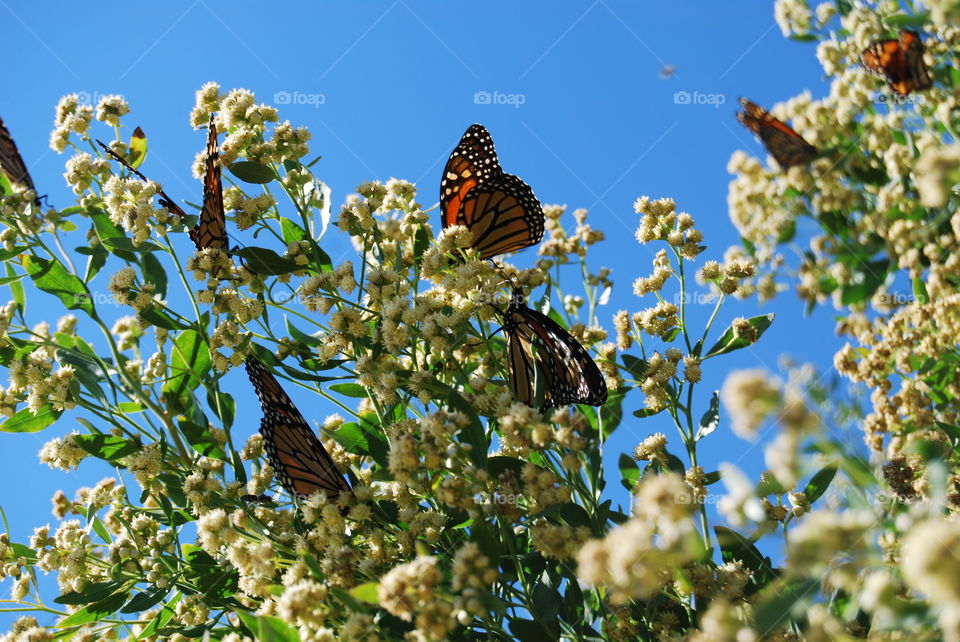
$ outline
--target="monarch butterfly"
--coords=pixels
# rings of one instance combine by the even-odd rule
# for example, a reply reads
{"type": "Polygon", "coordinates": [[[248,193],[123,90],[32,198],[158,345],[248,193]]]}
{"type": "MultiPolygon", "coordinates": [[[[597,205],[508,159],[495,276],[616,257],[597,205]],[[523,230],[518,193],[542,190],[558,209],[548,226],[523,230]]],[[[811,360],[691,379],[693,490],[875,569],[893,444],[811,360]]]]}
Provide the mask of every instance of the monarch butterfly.
{"type": "MultiPolygon", "coordinates": [[[[35,187],[27,168],[10,133],[0,118],[0,168],[11,183],[18,183],[27,188],[35,191],[35,187]]],[[[40,199],[36,198],[36,204],[40,206],[40,199]]]]}
{"type": "Polygon", "coordinates": [[[270,463],[282,485],[288,492],[304,499],[317,491],[322,491],[331,499],[335,498],[342,492],[352,489],[337,468],[336,464],[277,381],[257,358],[251,356],[246,359],[246,370],[264,412],[259,430],[263,438],[270,463]]]}
{"type": "Polygon", "coordinates": [[[924,48],[919,33],[909,30],[901,30],[898,39],[883,39],[872,42],[861,54],[861,63],[866,69],[883,78],[898,96],[905,97],[913,91],[927,89],[933,85],[923,58],[924,48]]]}
{"type": "Polygon", "coordinates": [[[507,337],[507,352],[511,386],[518,400],[530,406],[534,405],[535,390],[534,379],[538,372],[545,380],[542,412],[554,407],[577,403],[600,406],[607,401],[607,385],[596,364],[587,352],[572,336],[549,317],[526,306],[520,288],[513,288],[511,302],[505,312],[501,312],[504,319],[503,329],[507,337]]]}
{"type": "MultiPolygon", "coordinates": [[[[219,157],[217,141],[217,130],[212,115],[209,126],[206,153],[204,183],[204,199],[199,222],[188,233],[198,250],[212,247],[226,250],[228,242],[226,231],[219,157]]],[[[120,163],[129,171],[145,182],[150,180],[100,140],[96,142],[113,158],[120,163]]],[[[159,193],[159,204],[183,219],[188,215],[161,189],[159,193]]],[[[138,126],[133,135],[144,137],[143,131],[138,126]]]]}
{"type": "Polygon", "coordinates": [[[206,151],[203,204],[198,224],[189,233],[191,239],[198,249],[215,248],[228,251],[228,241],[226,229],[221,177],[221,169],[217,138],[218,132],[212,114],[208,127],[208,137],[206,151]]]}
{"type": "Polygon", "coordinates": [[[545,223],[542,207],[531,188],[518,177],[504,172],[500,166],[491,136],[482,125],[474,124],[468,128],[446,163],[440,187],[440,202],[443,227],[462,225],[469,229],[473,236],[472,247],[478,251],[483,260],[500,254],[521,249],[539,242],[543,235],[545,223]]]}
{"type": "Polygon", "coordinates": [[[740,98],[740,103],[743,108],[742,112],[737,112],[737,120],[759,137],[768,151],[772,154],[779,165],[784,168],[808,164],[817,154],[816,148],[808,143],[794,129],[770,114],[767,110],[744,98],[740,98]]]}

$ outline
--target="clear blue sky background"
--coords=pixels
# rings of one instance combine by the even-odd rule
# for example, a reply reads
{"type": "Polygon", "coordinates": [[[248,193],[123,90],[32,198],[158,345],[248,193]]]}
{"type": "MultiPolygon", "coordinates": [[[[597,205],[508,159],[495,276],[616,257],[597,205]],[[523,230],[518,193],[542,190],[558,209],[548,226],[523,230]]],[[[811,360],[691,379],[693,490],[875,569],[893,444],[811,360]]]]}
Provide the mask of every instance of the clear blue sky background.
{"type": "MultiPolygon", "coordinates": [[[[207,1],[158,3],[46,3],[0,0],[0,38],[7,53],[0,113],[11,130],[39,188],[62,208],[72,200],[62,178],[64,160],[47,147],[55,103],[62,94],[123,94],[134,110],[124,122],[145,128],[152,146],[144,170],[176,199],[198,201],[201,188],[188,169],[205,136],[190,129],[187,118],[197,88],[209,80],[254,91],[260,101],[276,104],[275,93],[322,95],[322,104],[279,105],[282,118],[313,130],[312,152],[324,158],[314,169],[333,189],[335,209],[360,181],[401,177],[420,183],[422,204],[435,204],[443,162],[468,124],[481,121],[492,132],[504,167],[529,182],[543,202],[590,208],[592,223],[608,234],[592,261],[612,267],[616,288],[603,322],[619,309],[637,310],[651,303],[632,296],[630,282],[650,272],[652,251],[635,243],[632,203],[639,195],[674,197],[706,233],[707,258],[721,258],[724,249],[739,239],[726,214],[727,160],[736,148],[763,155],[760,145],[734,119],[736,96],[743,95],[768,106],[809,88],[816,97],[827,92],[812,45],[785,41],[773,20],[772,3],[669,2],[488,2],[463,5],[448,2],[264,3],[207,1]],[[674,95],[680,91],[720,95],[724,105],[675,104],[674,95]],[[521,106],[476,104],[476,92],[523,95],[521,106]],[[659,77],[665,65],[676,66],[672,78],[659,77]]],[[[708,363],[698,413],[731,369],[775,366],[779,354],[790,354],[828,370],[837,344],[830,309],[803,319],[803,305],[789,292],[765,307],[753,301],[727,303],[718,324],[722,330],[733,317],[776,312],[776,321],[757,347],[708,363]]],[[[49,499],[55,490],[93,484],[110,472],[85,463],[75,475],[52,471],[36,462],[43,441],[75,428],[68,414],[60,423],[39,434],[1,435],[0,498],[16,541],[25,541],[34,526],[51,520],[49,499]]],[[[734,437],[725,421],[703,446],[702,465],[712,471],[720,461],[735,461],[754,478],[763,469],[762,448],[734,437]]],[[[627,500],[617,481],[615,457],[655,431],[666,432],[676,453],[683,451],[668,420],[658,416],[641,421],[628,415],[608,449],[608,479],[618,501],[627,500]]],[[[241,402],[235,437],[240,443],[257,428],[259,417],[242,371],[224,380],[241,402]]],[[[348,259],[349,245],[332,230],[323,245],[335,259],[348,259]]],[[[307,418],[320,418],[332,411],[296,393],[307,418]]],[[[628,412],[641,405],[640,395],[628,398],[628,412]]],[[[525,264],[534,258],[529,249],[519,261],[525,264]]]]}

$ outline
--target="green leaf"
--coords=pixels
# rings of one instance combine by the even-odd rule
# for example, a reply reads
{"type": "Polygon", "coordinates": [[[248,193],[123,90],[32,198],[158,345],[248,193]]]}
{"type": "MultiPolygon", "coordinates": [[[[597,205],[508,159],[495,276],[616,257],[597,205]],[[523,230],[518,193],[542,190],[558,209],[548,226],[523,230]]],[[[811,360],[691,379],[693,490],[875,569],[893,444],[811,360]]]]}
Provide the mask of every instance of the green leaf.
{"type": "Polygon", "coordinates": [[[164,310],[153,304],[151,304],[138,312],[138,317],[148,324],[167,330],[182,330],[187,327],[177,321],[164,310]]]}
{"type": "Polygon", "coordinates": [[[265,184],[273,181],[276,177],[276,173],[271,167],[250,161],[238,161],[231,164],[228,168],[231,173],[239,179],[244,182],[256,184],[265,184]]]}
{"type": "Polygon", "coordinates": [[[544,623],[556,620],[562,600],[562,597],[556,589],[548,586],[542,582],[538,582],[534,587],[532,594],[532,600],[533,614],[539,622],[544,623]]]}
{"type": "MultiPolygon", "coordinates": [[[[746,347],[755,343],[736,336],[733,326],[731,325],[709,351],[704,358],[728,353],[746,347]]],[[[753,317],[748,320],[749,325],[757,332],[757,341],[773,322],[774,314],[770,314],[753,317]]]]}
{"type": "Polygon", "coordinates": [[[281,216],[280,220],[281,234],[283,241],[287,244],[295,243],[307,239],[307,233],[301,226],[289,219],[281,216]]]}
{"type": "Polygon", "coordinates": [[[95,457],[113,463],[140,450],[140,445],[137,441],[107,434],[77,434],[72,437],[78,446],[95,457]]]}
{"type": "Polygon", "coordinates": [[[519,478],[525,462],[513,457],[499,455],[489,457],[488,456],[486,464],[488,473],[494,478],[499,478],[504,472],[512,472],[519,478]]]}
{"type": "MultiPolygon", "coordinates": [[[[163,606],[161,610],[140,633],[139,639],[143,639],[152,637],[156,635],[156,631],[167,624],[171,619],[175,613],[175,608],[180,599],[180,595],[176,593],[173,598],[163,606]]],[[[242,620],[246,614],[242,612],[238,612],[242,620]]]]}
{"type": "Polygon", "coordinates": [[[61,411],[55,411],[48,403],[35,413],[28,408],[24,408],[5,420],[0,425],[0,431],[14,433],[36,432],[42,430],[55,422],[61,414],[61,411]]]}
{"type": "Polygon", "coordinates": [[[885,281],[890,268],[890,262],[886,259],[864,263],[859,261],[857,272],[861,278],[858,282],[851,283],[843,286],[841,292],[841,303],[846,306],[859,304],[868,300],[885,281]]]}
{"type": "Polygon", "coordinates": [[[763,598],[756,607],[755,616],[755,630],[767,633],[783,627],[791,618],[803,616],[807,608],[796,608],[810,602],[817,594],[819,580],[807,580],[779,585],[777,592],[763,598]]]}
{"type": "Polygon", "coordinates": [[[559,515],[565,523],[571,526],[581,526],[590,527],[591,523],[590,516],[582,506],[571,502],[559,505],[559,515]]]}
{"type": "Polygon", "coordinates": [[[148,149],[148,145],[146,136],[142,129],[138,126],[132,134],[131,139],[128,145],[129,152],[128,157],[128,161],[131,167],[135,169],[139,167],[144,161],[146,157],[148,149]]]}
{"type": "Polygon", "coordinates": [[[89,623],[97,620],[102,616],[98,612],[92,611],[86,607],[76,611],[58,623],[58,628],[67,629],[89,623]]]}
{"type": "Polygon", "coordinates": [[[289,260],[282,257],[272,250],[253,246],[248,246],[237,250],[236,255],[243,259],[249,268],[256,273],[262,275],[278,275],[287,274],[304,268],[289,260]]]}
{"type": "Polygon", "coordinates": [[[141,612],[150,608],[160,602],[167,593],[169,589],[162,589],[158,587],[153,587],[135,595],[129,602],[120,609],[120,613],[134,613],[141,612]]]}
{"type": "Polygon", "coordinates": [[[329,390],[348,397],[355,398],[367,398],[368,394],[364,387],[355,383],[341,383],[329,385],[329,390]]]}
{"type": "Polygon", "coordinates": [[[792,34],[787,37],[791,40],[798,42],[815,42],[819,39],[816,35],[807,33],[805,34],[792,34]]]}
{"type": "Polygon", "coordinates": [[[62,302],[67,309],[80,309],[88,314],[93,315],[93,304],[85,285],[81,280],[72,274],[60,263],[29,255],[23,257],[23,264],[34,283],[38,288],[55,296],[62,302]]]}
{"type": "Polygon", "coordinates": [[[67,605],[86,604],[97,602],[115,593],[115,591],[121,587],[123,583],[119,581],[109,581],[105,582],[92,583],[85,587],[82,591],[76,592],[71,591],[54,598],[55,603],[67,605]]]}
{"type": "Polygon", "coordinates": [[[639,418],[644,418],[652,416],[657,414],[662,411],[656,411],[649,409],[645,408],[641,408],[633,412],[633,415],[639,418]]]}
{"type": "Polygon", "coordinates": [[[545,625],[539,622],[531,620],[518,618],[514,618],[510,620],[509,628],[515,639],[521,642],[542,642],[545,640],[560,639],[552,634],[545,625]]]}
{"type": "Polygon", "coordinates": [[[210,369],[212,362],[210,351],[203,338],[200,334],[193,330],[188,329],[181,332],[174,341],[170,364],[171,378],[164,384],[163,393],[168,396],[178,398],[186,392],[191,391],[201,384],[204,376],[210,369]]]}
{"type": "Polygon", "coordinates": [[[84,249],[89,249],[89,253],[84,275],[84,281],[88,283],[98,274],[105,264],[109,253],[99,244],[92,248],[81,248],[84,249]]]}
{"type": "Polygon", "coordinates": [[[233,424],[235,417],[235,402],[232,396],[226,392],[217,391],[210,389],[207,394],[207,400],[208,404],[214,413],[221,422],[224,428],[230,428],[233,424]]]}
{"type": "Polygon", "coordinates": [[[136,246],[131,239],[125,236],[119,236],[117,237],[107,238],[102,240],[102,246],[112,253],[118,256],[129,254],[132,255],[157,251],[162,249],[160,246],[152,242],[146,241],[136,246]]]}
{"type": "Polygon", "coordinates": [[[913,14],[909,14],[903,13],[890,16],[885,19],[886,24],[891,27],[898,28],[908,27],[913,28],[921,28],[930,21],[930,11],[923,11],[913,14]]]}
{"type": "Polygon", "coordinates": [[[712,433],[719,425],[719,400],[718,391],[714,391],[710,401],[708,409],[701,418],[695,440],[698,441],[712,433]]]}
{"type": "Polygon", "coordinates": [[[287,330],[291,338],[298,342],[310,347],[319,347],[322,343],[321,339],[306,333],[300,330],[290,322],[289,318],[286,318],[286,324],[287,330]]]}
{"type": "MultiPolygon", "coordinates": [[[[17,280],[9,283],[11,294],[21,313],[25,311],[25,292],[22,284],[17,280]]],[[[16,272],[11,264],[7,263],[5,265],[7,277],[17,276],[16,272]]]]}
{"type": "Polygon", "coordinates": [[[96,208],[88,208],[87,212],[93,224],[96,234],[104,248],[125,261],[133,263],[137,261],[136,255],[133,251],[117,246],[117,239],[122,239],[126,240],[128,244],[132,246],[132,244],[125,234],[122,229],[111,221],[107,213],[96,208]],[[106,242],[113,242],[113,245],[107,247],[106,242]]]}
{"type": "Polygon", "coordinates": [[[155,287],[155,292],[161,299],[166,297],[168,280],[167,275],[162,265],[157,257],[152,253],[147,253],[142,255],[140,262],[145,283],[152,283],[155,287]]]}
{"type": "Polygon", "coordinates": [[[358,600],[372,604],[380,604],[378,593],[379,582],[368,582],[359,585],[350,590],[349,593],[358,600]]]}
{"type": "Polygon", "coordinates": [[[388,446],[378,427],[367,424],[366,428],[355,422],[348,422],[341,425],[337,430],[330,433],[333,439],[349,452],[371,457],[379,464],[385,467],[388,465],[388,446]]]}
{"type": "Polygon", "coordinates": [[[770,560],[762,555],[753,543],[737,532],[723,526],[715,526],[714,531],[721,550],[721,556],[724,562],[729,562],[740,559],[744,566],[752,571],[757,585],[761,588],[772,580],[775,575],[770,560]]]}
{"type": "Polygon", "coordinates": [[[929,296],[924,282],[922,278],[918,276],[912,280],[912,288],[914,295],[919,303],[926,304],[929,302],[929,296]]]}
{"type": "Polygon", "coordinates": [[[260,642],[300,642],[300,637],[296,629],[291,626],[278,617],[272,616],[264,615],[257,617],[258,625],[258,631],[257,640],[260,642]]]}
{"type": "Polygon", "coordinates": [[[121,412],[125,414],[130,414],[142,412],[146,410],[146,406],[137,402],[119,402],[116,407],[121,412]]]}
{"type": "Polygon", "coordinates": [[[640,470],[636,461],[632,457],[625,453],[621,453],[618,462],[621,475],[621,483],[627,490],[631,492],[635,489],[640,477],[640,470]]]}
{"type": "Polygon", "coordinates": [[[194,449],[202,455],[221,460],[225,459],[225,455],[218,442],[215,441],[206,424],[202,425],[190,421],[185,418],[181,417],[178,422],[180,430],[194,449]]]}
{"type": "Polygon", "coordinates": [[[810,480],[804,489],[808,503],[812,504],[823,495],[829,486],[837,472],[838,468],[837,464],[831,464],[824,467],[815,474],[810,480]]]}

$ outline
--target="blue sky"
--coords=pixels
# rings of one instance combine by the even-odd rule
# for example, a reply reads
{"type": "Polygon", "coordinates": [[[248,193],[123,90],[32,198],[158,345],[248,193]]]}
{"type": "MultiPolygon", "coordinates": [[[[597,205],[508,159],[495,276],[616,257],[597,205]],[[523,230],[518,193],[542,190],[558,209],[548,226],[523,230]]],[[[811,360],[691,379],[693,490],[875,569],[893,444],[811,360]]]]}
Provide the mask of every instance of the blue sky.
{"type": "MultiPolygon", "coordinates": [[[[809,88],[816,97],[827,92],[812,45],[785,41],[773,20],[772,3],[636,2],[486,2],[461,8],[449,2],[265,3],[203,1],[167,3],[100,2],[95,5],[0,0],[0,36],[8,53],[0,110],[41,192],[62,208],[72,200],[62,178],[64,160],[46,146],[57,99],[74,91],[93,101],[101,94],[122,93],[133,109],[124,122],[144,128],[152,146],[143,170],[177,200],[199,201],[200,187],[188,170],[205,137],[187,124],[195,90],[207,81],[253,90],[260,101],[278,105],[281,117],[313,131],[312,152],[324,157],[313,170],[332,187],[335,206],[362,181],[396,176],[419,182],[424,206],[435,204],[443,162],[468,124],[481,121],[492,132],[504,169],[525,178],[543,202],[590,208],[590,221],[608,236],[595,250],[592,264],[612,267],[616,287],[603,322],[619,309],[637,310],[650,304],[631,295],[630,282],[651,270],[652,249],[635,244],[633,202],[639,195],[670,196],[695,217],[709,248],[705,258],[718,258],[738,237],[726,214],[727,160],[736,148],[762,155],[760,144],[734,120],[736,98],[742,94],[767,107],[809,88]],[[665,64],[676,67],[671,78],[659,77],[665,64]]],[[[831,311],[823,308],[807,318],[792,292],[763,307],[753,301],[727,303],[717,324],[721,331],[733,317],[776,312],[776,321],[758,346],[708,363],[699,400],[701,410],[730,369],[775,366],[779,355],[789,354],[828,370],[837,345],[831,311]]],[[[17,541],[25,541],[33,526],[52,520],[49,499],[55,490],[94,484],[108,472],[85,464],[71,476],[40,466],[35,454],[45,440],[75,427],[68,417],[35,436],[0,434],[6,462],[0,469],[0,500],[17,541]]],[[[762,449],[735,438],[725,422],[704,445],[701,463],[710,471],[721,461],[735,461],[755,478],[762,469],[762,449]]],[[[661,417],[641,420],[628,416],[608,447],[610,485],[617,488],[615,458],[652,432],[666,432],[676,453],[683,451],[669,422],[661,417]]],[[[349,244],[332,230],[322,244],[335,260],[350,258],[349,244]]],[[[225,379],[239,397],[249,397],[242,371],[225,379]]],[[[327,415],[313,398],[302,407],[309,420],[327,415]]],[[[255,419],[234,426],[240,442],[258,426],[255,419]]],[[[629,412],[642,404],[639,395],[627,399],[629,412]]],[[[239,416],[260,418],[251,403],[239,416]]],[[[516,261],[526,264],[534,257],[530,249],[516,261]]]]}

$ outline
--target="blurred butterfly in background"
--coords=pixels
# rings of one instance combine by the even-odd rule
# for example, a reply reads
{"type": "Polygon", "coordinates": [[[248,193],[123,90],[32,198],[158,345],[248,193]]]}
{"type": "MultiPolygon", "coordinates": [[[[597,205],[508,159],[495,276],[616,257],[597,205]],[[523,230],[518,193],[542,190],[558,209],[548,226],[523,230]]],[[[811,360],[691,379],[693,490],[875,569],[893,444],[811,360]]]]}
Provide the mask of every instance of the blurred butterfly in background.
{"type": "Polygon", "coordinates": [[[861,54],[861,63],[868,70],[884,79],[895,93],[902,98],[914,91],[929,89],[933,84],[923,58],[924,48],[919,33],[909,30],[901,30],[897,39],[883,39],[872,42],[861,54]]]}
{"type": "Polygon", "coordinates": [[[791,127],[771,115],[767,110],[744,98],[739,98],[743,111],[737,113],[737,120],[758,136],[768,151],[782,168],[786,168],[809,164],[817,154],[817,149],[811,145],[791,127]]]}
{"type": "MultiPolygon", "coordinates": [[[[36,191],[33,181],[14,141],[9,131],[6,127],[2,119],[0,119],[0,169],[11,184],[19,184],[29,189],[36,191]]],[[[35,201],[36,205],[41,205],[39,196],[35,201]]]]}
{"type": "Polygon", "coordinates": [[[267,454],[276,476],[287,491],[300,498],[305,498],[317,491],[324,492],[330,499],[334,499],[342,492],[352,489],[327,451],[274,377],[256,357],[251,356],[246,359],[246,370],[264,412],[259,430],[264,440],[267,454]]]}
{"type": "Polygon", "coordinates": [[[524,248],[540,242],[544,231],[544,214],[540,203],[529,186],[518,177],[504,172],[500,166],[491,136],[482,125],[474,124],[468,128],[446,163],[440,187],[440,202],[443,228],[462,224],[474,234],[472,246],[483,259],[524,248]]]}
{"type": "Polygon", "coordinates": [[[607,388],[605,380],[596,364],[580,343],[554,321],[545,315],[526,306],[522,291],[514,287],[511,302],[506,311],[500,312],[504,319],[503,330],[507,337],[508,366],[511,386],[517,399],[534,408],[536,401],[536,377],[542,377],[544,394],[541,412],[568,404],[586,404],[600,407],[607,401],[607,388]]]}

